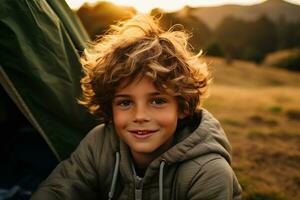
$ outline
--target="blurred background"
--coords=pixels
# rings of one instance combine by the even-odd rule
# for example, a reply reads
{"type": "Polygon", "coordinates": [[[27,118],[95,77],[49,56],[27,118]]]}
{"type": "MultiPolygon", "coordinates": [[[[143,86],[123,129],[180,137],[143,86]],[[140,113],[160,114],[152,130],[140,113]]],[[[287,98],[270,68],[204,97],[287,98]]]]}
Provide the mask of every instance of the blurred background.
{"type": "Polygon", "coordinates": [[[92,39],[104,33],[110,25],[121,19],[128,19],[135,13],[140,12],[149,13],[153,15],[162,15],[161,24],[166,30],[175,24],[182,24],[192,35],[190,42],[196,52],[202,49],[204,53],[203,59],[209,64],[213,77],[213,83],[211,87],[211,93],[204,106],[220,120],[226,132],[233,147],[233,167],[244,190],[244,199],[250,200],[293,200],[300,199],[300,74],[300,1],[267,0],[263,1],[144,1],[78,1],[68,0],[67,2],[78,16],[92,39]]]}
{"type": "Polygon", "coordinates": [[[204,105],[221,123],[233,147],[233,168],[244,190],[244,200],[300,200],[300,51],[300,0],[159,0],[114,0],[109,1],[83,0],[72,0],[60,1],[51,0],[37,1],[0,0],[0,80],[3,72],[10,76],[24,102],[30,109],[43,131],[37,129],[20,108],[9,93],[13,88],[5,88],[6,83],[1,82],[0,94],[0,200],[28,199],[40,182],[44,180],[61,159],[66,158],[84,135],[94,125],[81,106],[76,107],[76,99],[80,93],[79,79],[80,73],[79,55],[89,38],[94,39],[108,30],[109,26],[120,20],[128,19],[138,12],[142,12],[161,17],[161,25],[165,30],[176,24],[180,24],[191,33],[190,43],[195,53],[203,50],[202,60],[208,64],[213,78],[209,97],[204,105]],[[73,16],[73,13],[80,20],[88,35],[84,35],[73,16]],[[32,62],[32,57],[25,58],[27,52],[34,52],[38,62],[32,62]],[[26,42],[19,41],[17,36],[25,36],[26,42]],[[51,85],[50,81],[54,77],[58,78],[51,85]],[[65,9],[68,5],[72,10],[65,9]],[[7,19],[13,19],[9,24],[7,19]],[[40,20],[40,24],[33,21],[40,20]]]}

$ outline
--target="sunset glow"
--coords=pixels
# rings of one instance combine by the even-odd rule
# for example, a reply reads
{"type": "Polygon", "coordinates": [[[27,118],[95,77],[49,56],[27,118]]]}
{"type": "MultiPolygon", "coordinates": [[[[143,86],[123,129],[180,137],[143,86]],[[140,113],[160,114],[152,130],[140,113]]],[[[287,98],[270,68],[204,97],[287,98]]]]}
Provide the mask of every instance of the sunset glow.
{"type": "MultiPolygon", "coordinates": [[[[203,1],[197,0],[107,0],[107,1],[123,6],[131,6],[138,10],[139,12],[143,12],[146,13],[150,11],[154,8],[160,8],[166,11],[174,11],[179,9],[186,5],[188,5],[192,7],[201,6],[214,6],[228,4],[251,5],[264,2],[266,0],[207,0],[203,1]]],[[[76,9],[78,8],[85,2],[94,3],[99,1],[97,0],[65,0],[72,9],[76,9]]],[[[300,4],[300,0],[285,0],[288,2],[296,4],[300,4]]]]}

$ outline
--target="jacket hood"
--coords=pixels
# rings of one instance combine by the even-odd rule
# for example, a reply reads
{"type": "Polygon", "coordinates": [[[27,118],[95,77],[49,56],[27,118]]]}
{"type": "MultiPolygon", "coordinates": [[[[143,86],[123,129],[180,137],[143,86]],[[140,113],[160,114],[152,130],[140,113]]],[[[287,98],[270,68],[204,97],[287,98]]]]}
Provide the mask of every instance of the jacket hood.
{"type": "Polygon", "coordinates": [[[154,168],[158,168],[161,162],[161,161],[165,161],[167,165],[169,165],[180,162],[193,159],[193,158],[212,153],[218,154],[225,158],[230,165],[231,161],[231,147],[227,138],[218,120],[213,117],[207,110],[202,108],[191,117],[182,122],[183,128],[179,127],[176,133],[175,138],[175,142],[176,144],[158,158],[151,163],[149,167],[153,169],[154,168]]]}

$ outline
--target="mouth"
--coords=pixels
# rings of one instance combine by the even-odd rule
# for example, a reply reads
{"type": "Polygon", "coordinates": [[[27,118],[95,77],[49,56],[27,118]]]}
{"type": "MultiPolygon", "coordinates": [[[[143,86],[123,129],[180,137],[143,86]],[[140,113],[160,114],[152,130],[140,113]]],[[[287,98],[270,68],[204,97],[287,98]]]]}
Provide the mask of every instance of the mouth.
{"type": "Polygon", "coordinates": [[[158,130],[132,130],[128,131],[132,134],[133,134],[133,136],[139,139],[144,139],[150,137],[154,134],[158,132],[158,130]]]}

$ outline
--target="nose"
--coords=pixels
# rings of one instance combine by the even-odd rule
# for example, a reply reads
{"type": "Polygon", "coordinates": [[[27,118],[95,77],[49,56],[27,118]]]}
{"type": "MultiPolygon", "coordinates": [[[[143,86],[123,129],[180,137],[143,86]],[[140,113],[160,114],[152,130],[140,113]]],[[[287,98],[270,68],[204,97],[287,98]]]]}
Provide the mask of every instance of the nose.
{"type": "Polygon", "coordinates": [[[137,104],[135,110],[134,116],[134,120],[133,120],[134,122],[139,123],[148,122],[150,119],[149,112],[146,105],[145,105],[141,103],[142,104],[137,104]]]}

